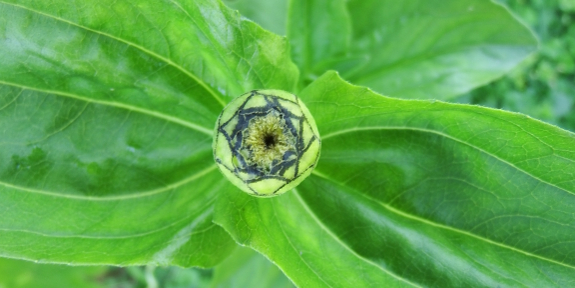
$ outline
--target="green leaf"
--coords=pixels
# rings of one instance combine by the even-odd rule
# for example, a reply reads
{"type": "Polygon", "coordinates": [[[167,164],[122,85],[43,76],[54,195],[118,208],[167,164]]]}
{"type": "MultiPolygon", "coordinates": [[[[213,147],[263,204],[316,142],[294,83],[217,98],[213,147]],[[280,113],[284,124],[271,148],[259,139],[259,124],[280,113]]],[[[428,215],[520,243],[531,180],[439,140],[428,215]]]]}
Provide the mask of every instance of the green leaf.
{"type": "Polygon", "coordinates": [[[532,33],[515,19],[505,8],[490,1],[474,0],[419,1],[369,0],[333,1],[317,0],[303,1],[293,0],[288,21],[288,32],[295,60],[300,66],[304,80],[312,80],[328,69],[339,70],[344,78],[353,83],[369,87],[380,93],[403,98],[448,99],[494,80],[509,71],[536,48],[537,42],[532,33]]]}
{"type": "Polygon", "coordinates": [[[231,8],[239,10],[242,16],[244,16],[260,25],[264,28],[274,33],[281,35],[286,35],[286,28],[288,4],[289,0],[223,0],[224,3],[231,8]]]}
{"type": "Polygon", "coordinates": [[[31,262],[20,260],[0,258],[0,287],[13,288],[35,288],[39,287],[46,288],[60,288],[64,287],[89,288],[105,287],[102,283],[98,283],[99,279],[106,270],[106,267],[87,266],[81,267],[77,267],[61,265],[37,264],[31,262]]]}
{"type": "Polygon", "coordinates": [[[387,98],[345,82],[335,72],[328,72],[303,91],[301,96],[316,120],[322,139],[322,154],[315,172],[293,191],[272,199],[256,199],[226,188],[227,197],[218,197],[215,218],[239,243],[255,248],[275,262],[300,287],[362,287],[379,283],[388,286],[435,286],[439,287],[496,286],[564,287],[573,285],[575,270],[575,215],[575,134],[519,114],[475,106],[426,101],[387,98]]]}
{"type": "Polygon", "coordinates": [[[288,31],[288,37],[292,46],[291,52],[293,60],[301,69],[303,78],[301,81],[306,84],[312,81],[328,69],[334,66],[342,59],[348,60],[346,54],[350,48],[351,36],[351,22],[346,7],[346,0],[291,0],[288,15],[289,22],[288,31]]]}
{"type": "Polygon", "coordinates": [[[339,287],[369,287],[375,283],[385,283],[387,287],[395,287],[402,284],[394,276],[382,272],[381,268],[367,263],[337,237],[326,229],[322,229],[322,225],[303,203],[301,198],[295,190],[274,198],[257,199],[231,187],[224,189],[220,192],[224,197],[220,197],[217,203],[215,221],[226,229],[238,243],[249,246],[263,254],[279,266],[298,287],[320,287],[324,286],[339,287]]]}
{"type": "Polygon", "coordinates": [[[234,252],[224,261],[214,268],[214,275],[212,279],[212,287],[244,287],[263,288],[272,287],[276,288],[285,287],[295,287],[288,278],[279,269],[263,256],[257,253],[251,249],[238,246],[234,252]]]}
{"type": "MultiPolygon", "coordinates": [[[[288,278],[273,264],[263,256],[248,248],[237,246],[237,248],[224,260],[216,266],[210,269],[169,267],[155,267],[153,270],[153,277],[158,287],[166,288],[187,287],[203,288],[212,287],[233,287],[268,288],[295,287],[288,278]]],[[[145,284],[148,276],[141,268],[137,267],[127,267],[129,274],[139,281],[140,285],[145,284]]],[[[147,266],[146,273],[148,272],[151,267],[147,266]]],[[[128,281],[134,282],[134,279],[129,278],[128,281]]]]}
{"type": "Polygon", "coordinates": [[[217,194],[214,188],[225,184],[213,161],[211,146],[214,123],[225,102],[247,90],[263,87],[291,90],[297,82],[297,69],[289,59],[286,41],[239,17],[217,1],[62,1],[0,1],[0,50],[0,212],[0,255],[49,262],[127,265],[150,263],[162,265],[197,266],[212,266],[225,257],[235,245],[223,229],[212,223],[213,203],[217,194]]]}

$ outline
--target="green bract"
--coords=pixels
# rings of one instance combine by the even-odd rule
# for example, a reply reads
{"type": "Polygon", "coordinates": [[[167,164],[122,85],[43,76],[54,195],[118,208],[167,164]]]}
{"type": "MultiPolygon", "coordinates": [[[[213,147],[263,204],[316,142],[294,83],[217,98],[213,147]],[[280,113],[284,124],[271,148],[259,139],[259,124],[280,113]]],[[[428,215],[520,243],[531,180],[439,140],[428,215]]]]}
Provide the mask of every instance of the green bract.
{"type": "Polygon", "coordinates": [[[318,131],[314,120],[307,108],[295,95],[279,90],[254,90],[235,99],[225,107],[218,119],[214,135],[213,147],[215,160],[223,174],[236,186],[249,194],[261,197],[272,197],[282,194],[295,187],[309,175],[315,166],[319,157],[321,144],[318,131]]]}

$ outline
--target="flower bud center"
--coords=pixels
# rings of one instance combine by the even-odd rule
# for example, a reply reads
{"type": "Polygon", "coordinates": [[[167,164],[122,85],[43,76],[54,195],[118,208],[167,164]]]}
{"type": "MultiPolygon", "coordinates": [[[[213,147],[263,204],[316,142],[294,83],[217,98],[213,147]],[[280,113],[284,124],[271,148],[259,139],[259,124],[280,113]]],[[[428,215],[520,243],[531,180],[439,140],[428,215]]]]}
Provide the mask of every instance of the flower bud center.
{"type": "Polygon", "coordinates": [[[265,134],[263,140],[264,141],[266,149],[269,149],[273,147],[276,143],[276,137],[274,135],[270,134],[265,134]]]}
{"type": "Polygon", "coordinates": [[[281,162],[284,158],[284,154],[288,151],[296,151],[295,145],[295,138],[286,126],[285,121],[282,115],[274,111],[262,117],[256,117],[250,120],[248,127],[247,132],[244,136],[243,146],[247,148],[249,155],[247,160],[251,163],[256,165],[261,171],[270,171],[273,166],[281,162]]]}

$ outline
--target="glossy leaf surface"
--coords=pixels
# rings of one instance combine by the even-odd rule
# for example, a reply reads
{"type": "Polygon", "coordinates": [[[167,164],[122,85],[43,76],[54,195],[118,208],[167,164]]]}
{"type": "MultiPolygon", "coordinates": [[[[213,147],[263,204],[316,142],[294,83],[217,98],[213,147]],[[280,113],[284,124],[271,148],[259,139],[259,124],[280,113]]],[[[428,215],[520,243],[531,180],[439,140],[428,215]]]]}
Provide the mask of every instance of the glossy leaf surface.
{"type": "Polygon", "coordinates": [[[256,199],[244,196],[240,191],[227,191],[227,198],[218,198],[215,219],[239,242],[250,246],[266,255],[301,287],[361,287],[384,283],[386,287],[410,286],[461,287],[465,286],[534,287],[572,286],[575,279],[574,228],[575,190],[575,134],[522,115],[474,106],[442,103],[434,101],[402,100],[384,97],[341,80],[335,72],[328,72],[303,91],[301,97],[316,119],[322,140],[322,154],[315,172],[293,191],[273,199],[256,199]]]}
{"type": "Polygon", "coordinates": [[[285,39],[267,32],[252,22],[244,20],[217,1],[0,1],[0,75],[0,256],[53,262],[127,265],[149,263],[186,266],[212,266],[227,255],[235,245],[226,233],[211,221],[216,191],[225,181],[214,165],[211,148],[212,130],[219,113],[228,100],[250,89],[269,86],[289,91],[296,83],[298,71],[290,61],[285,39]]]}

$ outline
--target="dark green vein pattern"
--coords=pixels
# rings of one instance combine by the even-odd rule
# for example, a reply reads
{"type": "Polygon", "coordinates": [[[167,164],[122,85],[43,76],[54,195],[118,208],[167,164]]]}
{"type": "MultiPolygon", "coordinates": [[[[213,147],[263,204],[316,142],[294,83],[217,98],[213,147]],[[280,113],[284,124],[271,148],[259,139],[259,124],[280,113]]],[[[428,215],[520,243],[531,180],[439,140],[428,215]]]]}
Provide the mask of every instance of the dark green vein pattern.
{"type": "Polygon", "coordinates": [[[218,114],[229,99],[251,89],[265,87],[289,90],[296,84],[297,70],[283,51],[287,49],[285,40],[241,19],[218,1],[0,1],[0,75],[0,256],[51,262],[124,265],[149,263],[186,266],[212,266],[226,256],[235,245],[228,235],[211,221],[216,188],[225,184],[213,162],[211,148],[212,130],[218,114]]]}
{"type": "Polygon", "coordinates": [[[338,287],[369,285],[379,287],[383,285],[453,287],[571,287],[575,281],[575,215],[575,135],[571,133],[522,115],[480,107],[429,101],[400,100],[380,96],[365,88],[350,85],[330,71],[303,91],[301,97],[315,117],[322,137],[322,154],[315,172],[295,190],[277,199],[259,201],[248,199],[218,200],[216,218],[236,239],[257,249],[272,259],[300,286],[313,287],[329,286],[338,287]],[[342,251],[347,251],[351,258],[340,262],[342,251]],[[344,272],[330,272],[327,263],[344,272]],[[315,257],[323,258],[323,263],[315,263],[315,257]],[[267,235],[275,234],[281,241],[267,235]]]}

